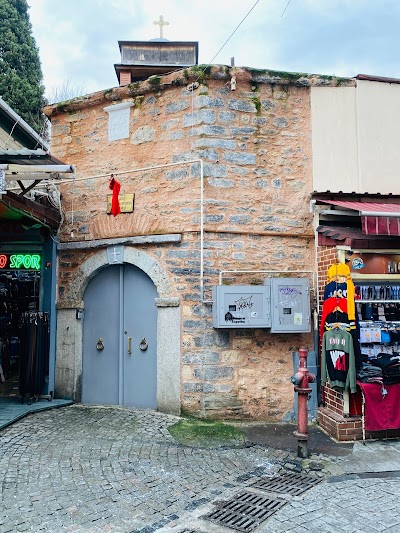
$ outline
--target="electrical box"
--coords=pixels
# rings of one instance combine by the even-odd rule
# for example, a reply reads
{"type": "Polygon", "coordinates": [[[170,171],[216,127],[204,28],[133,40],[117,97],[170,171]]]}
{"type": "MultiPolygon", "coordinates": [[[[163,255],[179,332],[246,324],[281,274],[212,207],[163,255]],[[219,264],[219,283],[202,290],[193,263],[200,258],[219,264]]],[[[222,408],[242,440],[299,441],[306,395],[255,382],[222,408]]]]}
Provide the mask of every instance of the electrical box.
{"type": "Polygon", "coordinates": [[[266,278],[263,283],[270,288],[271,300],[271,314],[272,318],[271,325],[271,333],[277,333],[284,332],[284,333],[311,332],[310,282],[308,278],[266,278]]]}
{"type": "Polygon", "coordinates": [[[266,285],[256,286],[230,286],[221,285],[213,287],[213,328],[267,328],[271,327],[271,317],[270,286],[266,285]]]}

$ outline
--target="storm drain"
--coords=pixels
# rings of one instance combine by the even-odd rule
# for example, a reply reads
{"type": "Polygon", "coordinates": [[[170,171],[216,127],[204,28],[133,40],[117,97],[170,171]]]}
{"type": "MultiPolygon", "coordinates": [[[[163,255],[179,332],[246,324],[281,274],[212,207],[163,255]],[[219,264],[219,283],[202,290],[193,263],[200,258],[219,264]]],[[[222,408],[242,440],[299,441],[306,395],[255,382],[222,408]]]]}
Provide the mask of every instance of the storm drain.
{"type": "Polygon", "coordinates": [[[235,495],[231,500],[223,502],[216,502],[217,509],[201,517],[202,518],[223,526],[245,533],[252,531],[287,503],[286,501],[274,499],[266,497],[250,492],[243,492],[235,495]]]}
{"type": "Polygon", "coordinates": [[[322,478],[313,477],[291,472],[288,472],[274,476],[258,478],[250,482],[249,486],[254,489],[281,494],[287,494],[293,496],[297,496],[310,489],[320,482],[322,478]]]}

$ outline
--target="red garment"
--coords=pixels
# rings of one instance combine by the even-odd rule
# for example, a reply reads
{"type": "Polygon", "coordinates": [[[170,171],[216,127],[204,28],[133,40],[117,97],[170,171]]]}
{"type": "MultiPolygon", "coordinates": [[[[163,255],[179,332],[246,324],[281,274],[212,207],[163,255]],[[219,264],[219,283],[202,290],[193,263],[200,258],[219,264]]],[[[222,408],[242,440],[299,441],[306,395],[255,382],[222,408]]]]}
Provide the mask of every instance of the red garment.
{"type": "Polygon", "coordinates": [[[119,198],[118,198],[121,186],[119,182],[113,177],[112,177],[110,181],[109,187],[113,192],[112,196],[111,213],[112,213],[114,217],[119,214],[121,213],[119,198]]]}
{"type": "Polygon", "coordinates": [[[365,402],[365,429],[368,431],[379,431],[400,428],[400,411],[399,407],[400,401],[400,384],[383,385],[387,392],[387,395],[382,395],[382,385],[374,383],[365,383],[357,381],[357,384],[362,390],[365,402]]]}
{"type": "Polygon", "coordinates": [[[325,300],[323,304],[322,311],[320,329],[320,334],[321,338],[323,337],[326,318],[328,315],[334,311],[337,306],[342,312],[347,313],[347,299],[345,298],[330,297],[325,300]]]}

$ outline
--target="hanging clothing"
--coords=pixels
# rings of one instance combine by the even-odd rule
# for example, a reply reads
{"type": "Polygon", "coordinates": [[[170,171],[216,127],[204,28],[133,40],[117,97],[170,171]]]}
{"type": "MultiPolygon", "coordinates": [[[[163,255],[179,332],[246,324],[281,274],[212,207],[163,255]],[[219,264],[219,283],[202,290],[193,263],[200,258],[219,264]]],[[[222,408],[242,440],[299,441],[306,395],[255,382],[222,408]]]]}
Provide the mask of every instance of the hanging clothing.
{"type": "Polygon", "coordinates": [[[342,297],[329,297],[324,301],[322,309],[320,329],[320,334],[322,339],[325,330],[325,326],[326,320],[328,315],[334,314],[336,310],[347,314],[347,299],[342,297]]]}
{"type": "Polygon", "coordinates": [[[327,272],[327,275],[329,282],[334,282],[338,284],[338,285],[345,282],[346,284],[346,295],[348,303],[348,314],[350,319],[353,320],[355,319],[355,289],[350,270],[349,266],[344,263],[335,263],[330,266],[327,272]]]}
{"type": "Polygon", "coordinates": [[[324,387],[327,379],[333,389],[341,391],[349,389],[352,393],[356,391],[356,369],[352,338],[350,333],[344,330],[331,330],[325,332],[322,343],[321,366],[321,383],[324,387]]]}
{"type": "Polygon", "coordinates": [[[327,284],[324,289],[324,301],[332,297],[337,298],[347,299],[347,283],[338,283],[334,281],[332,281],[327,284]]]}
{"type": "Polygon", "coordinates": [[[109,184],[109,188],[113,191],[112,196],[111,213],[112,213],[114,217],[119,214],[121,213],[120,205],[119,200],[119,194],[121,187],[120,183],[113,177],[112,177],[109,184]]]}
{"type": "Polygon", "coordinates": [[[23,402],[26,396],[29,400],[33,398],[37,399],[42,394],[45,381],[49,371],[49,322],[47,313],[36,311],[29,311],[22,314],[20,320],[21,338],[19,364],[19,391],[23,402]]]}

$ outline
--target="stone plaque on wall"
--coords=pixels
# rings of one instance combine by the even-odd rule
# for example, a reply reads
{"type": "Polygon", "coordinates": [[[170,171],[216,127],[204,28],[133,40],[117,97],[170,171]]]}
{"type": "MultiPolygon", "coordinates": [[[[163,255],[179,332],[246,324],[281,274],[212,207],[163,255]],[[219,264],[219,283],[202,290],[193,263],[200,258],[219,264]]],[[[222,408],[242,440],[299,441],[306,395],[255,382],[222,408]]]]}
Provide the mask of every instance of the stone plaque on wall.
{"type": "Polygon", "coordinates": [[[133,105],[132,101],[123,103],[117,104],[103,108],[109,115],[108,126],[108,138],[109,142],[121,139],[128,138],[130,133],[129,129],[130,115],[130,109],[133,105]]]}
{"type": "MultiPolygon", "coordinates": [[[[133,212],[134,208],[134,197],[135,197],[134,193],[129,193],[131,194],[125,194],[119,195],[118,201],[119,200],[120,205],[121,213],[129,213],[133,212]]],[[[107,195],[107,214],[110,214],[111,212],[112,199],[112,195],[107,195]]]]}

